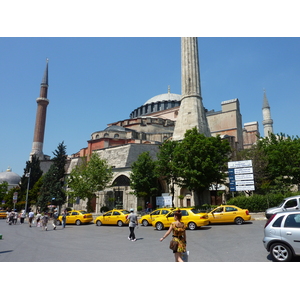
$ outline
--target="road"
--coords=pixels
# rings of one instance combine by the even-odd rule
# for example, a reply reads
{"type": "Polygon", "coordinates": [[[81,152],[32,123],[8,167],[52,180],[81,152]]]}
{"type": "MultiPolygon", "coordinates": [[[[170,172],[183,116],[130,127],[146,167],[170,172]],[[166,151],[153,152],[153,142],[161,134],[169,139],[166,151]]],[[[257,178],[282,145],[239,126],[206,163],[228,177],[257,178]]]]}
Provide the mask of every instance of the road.
{"type": "MultiPolygon", "coordinates": [[[[168,246],[171,235],[162,242],[158,240],[164,235],[165,231],[157,231],[151,226],[146,227],[140,226],[136,231],[137,242],[128,241],[128,227],[106,226],[98,227],[92,224],[77,226],[68,224],[64,230],[59,225],[55,231],[49,223],[48,231],[44,231],[40,228],[35,227],[29,228],[28,224],[7,225],[6,220],[0,220],[0,233],[4,237],[0,241],[0,262],[172,262],[174,257],[168,246]]],[[[193,231],[187,230],[187,248],[189,252],[189,262],[268,262],[272,261],[262,242],[265,220],[255,220],[242,225],[228,224],[206,226],[193,231]]]]}

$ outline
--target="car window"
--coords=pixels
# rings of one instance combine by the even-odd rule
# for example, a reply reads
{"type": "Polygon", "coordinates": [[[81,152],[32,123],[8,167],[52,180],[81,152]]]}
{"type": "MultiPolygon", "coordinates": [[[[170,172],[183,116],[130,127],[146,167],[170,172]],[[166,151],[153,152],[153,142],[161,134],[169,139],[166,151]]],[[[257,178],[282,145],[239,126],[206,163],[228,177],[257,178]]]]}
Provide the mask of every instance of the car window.
{"type": "Polygon", "coordinates": [[[159,209],[158,211],[155,211],[149,215],[159,215],[160,213],[159,209]]]}
{"type": "Polygon", "coordinates": [[[285,221],[284,227],[291,228],[300,228],[300,221],[299,214],[292,214],[288,215],[285,221]]]}
{"type": "Polygon", "coordinates": [[[72,215],[78,215],[78,212],[72,212],[72,215]]]}
{"type": "Polygon", "coordinates": [[[272,227],[281,227],[281,223],[283,219],[284,216],[279,217],[273,224],[272,227]]]}
{"type": "Polygon", "coordinates": [[[214,213],[219,213],[223,212],[223,207],[218,207],[220,208],[215,209],[214,213]]]}
{"type": "Polygon", "coordinates": [[[162,209],[161,214],[166,214],[170,211],[166,210],[163,210],[162,209]]]}
{"type": "Polygon", "coordinates": [[[105,216],[111,216],[112,212],[109,212],[104,215],[105,216]]]}
{"type": "Polygon", "coordinates": [[[116,211],[115,212],[114,210],[113,215],[120,215],[120,213],[116,211]]]}
{"type": "Polygon", "coordinates": [[[187,213],[189,212],[185,210],[181,210],[182,216],[188,216],[189,214],[187,213]]]}
{"type": "Polygon", "coordinates": [[[225,210],[227,212],[237,211],[237,209],[233,207],[226,207],[225,210]]]}
{"type": "Polygon", "coordinates": [[[297,200],[296,199],[292,199],[288,201],[287,201],[284,207],[287,208],[289,208],[297,206],[297,200]]]}

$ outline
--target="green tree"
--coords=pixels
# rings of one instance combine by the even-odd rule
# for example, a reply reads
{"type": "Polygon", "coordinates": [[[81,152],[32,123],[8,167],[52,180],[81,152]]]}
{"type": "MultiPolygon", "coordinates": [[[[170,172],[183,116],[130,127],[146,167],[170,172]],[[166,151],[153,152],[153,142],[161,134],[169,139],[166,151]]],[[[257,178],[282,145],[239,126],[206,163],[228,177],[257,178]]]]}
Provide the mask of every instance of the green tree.
{"type": "Polygon", "coordinates": [[[108,187],[111,180],[113,176],[112,167],[108,166],[108,164],[106,160],[100,158],[98,154],[94,153],[90,158],[88,162],[84,159],[83,163],[72,170],[67,180],[68,189],[66,194],[69,196],[69,200],[74,201],[79,197],[81,199],[87,199],[87,210],[90,211],[92,210],[91,201],[97,191],[103,190],[108,187]]]}
{"type": "Polygon", "coordinates": [[[37,205],[41,211],[45,211],[50,204],[54,205],[59,206],[63,205],[66,201],[66,196],[64,186],[64,179],[66,159],[66,147],[63,142],[58,145],[57,150],[53,151],[54,157],[51,162],[53,162],[48,171],[43,177],[42,181],[42,185],[40,189],[40,194],[38,198],[37,205]]]}
{"type": "Polygon", "coordinates": [[[152,196],[156,195],[158,191],[158,181],[155,169],[156,164],[152,159],[149,152],[144,152],[139,155],[137,159],[132,165],[130,177],[130,187],[134,190],[134,194],[138,197],[142,197],[146,200],[150,201],[152,196]]]}
{"type": "Polygon", "coordinates": [[[287,189],[291,187],[294,184],[298,185],[299,190],[300,174],[300,141],[299,137],[291,137],[282,133],[280,135],[276,135],[271,133],[269,136],[262,139],[258,141],[258,146],[263,152],[266,155],[267,159],[266,173],[270,183],[269,187],[271,191],[278,192],[281,188],[283,193],[287,189]]]}
{"type": "Polygon", "coordinates": [[[174,198],[174,186],[178,181],[178,177],[180,176],[176,173],[174,163],[174,151],[177,146],[178,146],[178,142],[177,141],[167,140],[159,147],[159,151],[157,155],[156,170],[157,176],[163,178],[167,183],[170,187],[172,196],[172,201],[174,198]]]}
{"type": "Polygon", "coordinates": [[[8,183],[5,181],[1,183],[0,186],[0,201],[2,201],[8,190],[8,183]]]}
{"type": "Polygon", "coordinates": [[[224,183],[226,176],[225,172],[227,169],[227,163],[229,160],[232,151],[228,141],[219,137],[221,136],[213,137],[207,137],[204,135],[199,133],[196,128],[186,131],[184,139],[174,148],[174,161],[175,173],[178,177],[178,182],[179,186],[184,187],[196,193],[201,202],[200,196],[204,190],[208,189],[213,183],[215,184],[224,183]]]}

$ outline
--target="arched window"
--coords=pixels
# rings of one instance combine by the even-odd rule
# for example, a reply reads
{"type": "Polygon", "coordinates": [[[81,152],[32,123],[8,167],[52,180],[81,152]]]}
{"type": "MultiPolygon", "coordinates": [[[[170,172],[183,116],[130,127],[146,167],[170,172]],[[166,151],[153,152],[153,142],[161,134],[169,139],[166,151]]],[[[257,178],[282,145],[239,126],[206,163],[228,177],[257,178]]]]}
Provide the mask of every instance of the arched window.
{"type": "Polygon", "coordinates": [[[114,179],[113,186],[130,186],[130,180],[127,176],[123,175],[118,176],[115,180],[114,179]]]}
{"type": "Polygon", "coordinates": [[[119,138],[119,134],[115,134],[114,137],[115,138],[119,138]]]}
{"type": "Polygon", "coordinates": [[[109,137],[109,135],[110,134],[106,133],[105,132],[104,137],[109,137]]]}

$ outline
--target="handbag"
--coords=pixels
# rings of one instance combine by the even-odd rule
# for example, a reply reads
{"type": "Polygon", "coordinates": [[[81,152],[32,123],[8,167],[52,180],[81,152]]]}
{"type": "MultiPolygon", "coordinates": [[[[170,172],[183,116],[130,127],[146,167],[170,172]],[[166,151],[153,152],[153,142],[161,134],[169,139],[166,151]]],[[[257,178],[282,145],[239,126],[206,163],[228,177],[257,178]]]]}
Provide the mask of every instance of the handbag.
{"type": "Polygon", "coordinates": [[[177,251],[178,247],[178,242],[173,240],[172,241],[171,239],[169,248],[174,251],[177,251]]]}

